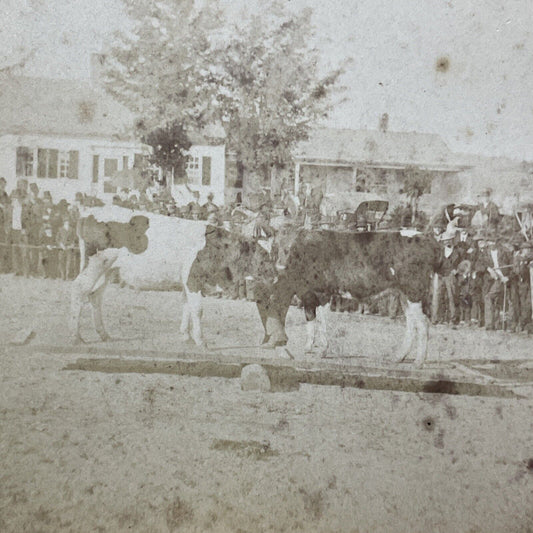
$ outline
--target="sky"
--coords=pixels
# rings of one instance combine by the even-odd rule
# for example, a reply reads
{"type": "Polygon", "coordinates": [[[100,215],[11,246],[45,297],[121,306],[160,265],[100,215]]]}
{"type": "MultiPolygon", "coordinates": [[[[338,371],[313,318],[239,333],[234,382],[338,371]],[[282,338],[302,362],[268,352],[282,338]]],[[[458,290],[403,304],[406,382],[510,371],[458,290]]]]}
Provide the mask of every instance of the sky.
{"type": "MultiPolygon", "coordinates": [[[[325,65],[333,67],[344,58],[353,58],[342,80],[347,89],[345,93],[346,101],[335,108],[328,122],[332,127],[377,129],[381,113],[389,113],[389,130],[438,133],[453,151],[508,156],[520,160],[533,160],[533,1],[527,0],[287,0],[293,9],[313,8],[317,42],[325,65]]],[[[124,26],[126,20],[118,0],[0,0],[0,60],[17,56],[25,45],[38,49],[26,68],[29,75],[73,78],[88,77],[90,52],[98,52],[115,31],[124,26]]],[[[218,0],[229,12],[236,13],[245,5],[250,11],[265,4],[256,0],[218,0]]]]}

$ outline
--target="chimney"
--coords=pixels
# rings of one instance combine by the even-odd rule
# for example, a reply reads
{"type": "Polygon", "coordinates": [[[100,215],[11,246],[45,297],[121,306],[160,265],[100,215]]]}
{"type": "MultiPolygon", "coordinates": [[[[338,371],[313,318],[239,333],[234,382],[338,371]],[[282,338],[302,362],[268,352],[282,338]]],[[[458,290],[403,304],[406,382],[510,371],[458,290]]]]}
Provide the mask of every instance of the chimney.
{"type": "Polygon", "coordinates": [[[92,53],[90,57],[90,75],[91,83],[96,86],[102,82],[103,76],[103,72],[105,68],[106,60],[106,55],[98,53],[92,53]]]}
{"type": "Polygon", "coordinates": [[[385,113],[381,115],[379,123],[379,131],[383,133],[387,133],[389,121],[389,117],[388,113],[385,113]]]}

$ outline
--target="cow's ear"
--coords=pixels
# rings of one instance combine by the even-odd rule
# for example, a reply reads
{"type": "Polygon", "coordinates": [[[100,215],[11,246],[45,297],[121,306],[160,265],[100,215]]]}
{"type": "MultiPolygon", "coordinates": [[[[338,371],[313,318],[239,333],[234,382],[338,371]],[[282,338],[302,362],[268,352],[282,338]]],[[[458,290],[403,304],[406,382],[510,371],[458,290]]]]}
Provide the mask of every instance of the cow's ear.
{"type": "Polygon", "coordinates": [[[149,218],[143,215],[137,215],[133,217],[130,220],[129,224],[136,230],[144,233],[149,227],[149,218]]]}

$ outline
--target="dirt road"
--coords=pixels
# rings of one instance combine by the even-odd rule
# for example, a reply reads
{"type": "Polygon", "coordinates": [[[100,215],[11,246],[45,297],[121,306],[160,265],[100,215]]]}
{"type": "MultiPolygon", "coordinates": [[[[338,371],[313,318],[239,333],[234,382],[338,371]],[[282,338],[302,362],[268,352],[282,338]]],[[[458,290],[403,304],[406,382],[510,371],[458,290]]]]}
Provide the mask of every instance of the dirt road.
{"type": "MultiPolygon", "coordinates": [[[[39,532],[294,531],[311,532],[523,532],[533,530],[533,400],[404,393],[302,385],[299,391],[270,393],[241,392],[238,380],[151,374],[111,374],[63,370],[77,356],[51,351],[15,349],[5,344],[1,354],[0,395],[0,532],[39,532]]],[[[169,351],[181,346],[177,329],[181,303],[179,295],[168,293],[140,293],[112,287],[105,303],[111,333],[122,340],[89,346],[169,351]]],[[[36,329],[34,343],[61,345],[65,341],[68,310],[68,283],[1,277],[2,335],[6,341],[24,325],[36,329]]],[[[519,358],[527,355],[532,340],[504,333],[436,328],[431,331],[430,359],[452,358],[464,353],[482,359],[485,347],[489,357],[519,358]]],[[[334,328],[340,356],[350,348],[352,356],[367,352],[386,357],[396,344],[403,325],[383,318],[336,314],[334,328]]],[[[211,346],[253,345],[262,337],[251,303],[209,300],[206,309],[206,337],[211,346]]],[[[303,317],[294,308],[288,322],[296,357],[304,357],[297,346],[304,329],[303,317]]],[[[83,335],[96,341],[86,316],[83,335]]]]}

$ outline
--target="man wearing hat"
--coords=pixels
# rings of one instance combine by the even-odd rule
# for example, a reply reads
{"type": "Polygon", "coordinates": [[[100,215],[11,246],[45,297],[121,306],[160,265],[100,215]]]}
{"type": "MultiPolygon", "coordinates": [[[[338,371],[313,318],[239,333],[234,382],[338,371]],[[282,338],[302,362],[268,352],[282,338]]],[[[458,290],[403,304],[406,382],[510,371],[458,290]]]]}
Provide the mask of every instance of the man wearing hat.
{"type": "Polygon", "coordinates": [[[499,222],[501,217],[498,206],[492,201],[492,189],[488,188],[482,192],[480,196],[481,198],[480,211],[482,219],[482,224],[485,229],[489,228],[493,229],[497,226],[499,222]]]}
{"type": "Polygon", "coordinates": [[[513,323],[515,331],[530,331],[532,327],[531,290],[530,265],[533,260],[533,242],[522,240],[514,255],[513,260],[513,282],[511,286],[511,297],[513,313],[513,323]]]}
{"type": "Polygon", "coordinates": [[[488,330],[494,330],[499,323],[500,309],[506,310],[508,306],[507,297],[507,290],[509,281],[509,277],[502,271],[502,266],[511,264],[512,256],[504,247],[502,238],[497,238],[492,232],[487,239],[488,248],[491,264],[487,269],[489,276],[486,277],[484,296],[485,310],[485,328],[488,330]]]}
{"type": "Polygon", "coordinates": [[[432,322],[436,323],[442,320],[448,310],[447,317],[450,323],[457,324],[459,319],[458,315],[456,302],[457,294],[456,279],[457,267],[462,259],[460,249],[455,245],[455,241],[457,233],[456,229],[449,228],[440,236],[439,240],[444,244],[444,256],[439,273],[438,286],[434,292],[432,306],[432,322]],[[446,302],[442,306],[441,302],[446,302]]]}

